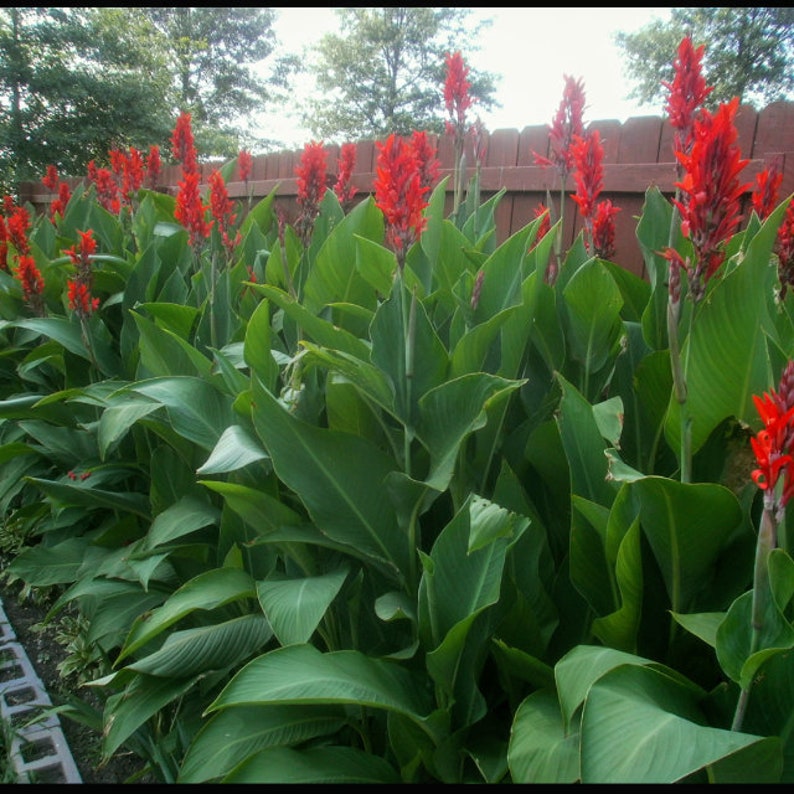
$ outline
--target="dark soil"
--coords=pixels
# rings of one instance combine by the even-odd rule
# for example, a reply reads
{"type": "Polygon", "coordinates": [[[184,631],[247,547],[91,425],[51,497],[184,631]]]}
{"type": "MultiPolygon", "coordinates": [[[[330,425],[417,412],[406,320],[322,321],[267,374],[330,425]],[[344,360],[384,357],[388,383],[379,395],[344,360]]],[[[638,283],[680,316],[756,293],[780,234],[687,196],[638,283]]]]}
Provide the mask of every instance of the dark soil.
{"type": "MultiPolygon", "coordinates": [[[[70,685],[59,675],[58,665],[67,655],[66,649],[56,641],[54,627],[39,631],[33,630],[46,615],[46,607],[38,604],[31,599],[21,599],[19,585],[10,585],[0,577],[0,596],[3,611],[14,630],[17,640],[23,647],[41,682],[54,705],[62,704],[64,689],[70,685]]],[[[90,728],[63,716],[59,716],[60,725],[84,784],[119,784],[127,782],[156,782],[150,775],[136,781],[135,777],[145,764],[141,759],[129,753],[119,752],[104,765],[99,765],[101,754],[101,736],[90,728]]],[[[83,700],[88,698],[83,690],[78,694],[83,700]]]]}

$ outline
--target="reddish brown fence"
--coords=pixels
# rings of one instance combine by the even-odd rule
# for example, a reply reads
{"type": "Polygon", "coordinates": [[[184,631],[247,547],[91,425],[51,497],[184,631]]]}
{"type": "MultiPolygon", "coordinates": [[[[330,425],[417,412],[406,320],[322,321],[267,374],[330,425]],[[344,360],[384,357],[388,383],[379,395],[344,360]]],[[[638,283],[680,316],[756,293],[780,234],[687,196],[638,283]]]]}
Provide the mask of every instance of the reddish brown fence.
{"type": "MultiPolygon", "coordinates": [[[[671,127],[663,117],[632,117],[622,124],[616,120],[595,121],[587,125],[600,131],[604,147],[604,180],[602,198],[608,198],[621,209],[616,218],[616,262],[638,275],[645,277],[644,261],[635,235],[637,217],[641,214],[645,192],[653,184],[667,195],[673,195],[676,176],[671,127]]],[[[559,198],[559,186],[553,169],[534,165],[534,152],[546,155],[548,151],[548,129],[545,124],[517,129],[500,129],[489,134],[481,182],[483,201],[504,187],[506,191],[496,210],[498,243],[533,220],[535,207],[550,194],[556,206],[559,198]]],[[[794,102],[776,102],[758,112],[749,105],[741,106],[736,117],[741,154],[750,161],[740,177],[752,187],[756,174],[777,157],[784,174],[780,195],[781,199],[794,192],[794,102]]],[[[289,218],[294,216],[296,189],[295,170],[302,150],[255,156],[250,187],[255,198],[263,197],[276,190],[277,201],[283,204],[289,218]]],[[[352,181],[362,196],[372,190],[376,152],[374,141],[358,142],[357,158],[352,181]]],[[[41,184],[27,183],[22,186],[20,198],[42,208],[53,198],[41,184]]],[[[569,245],[581,229],[576,204],[566,198],[564,239],[569,245]]],[[[453,163],[452,145],[449,136],[440,136],[437,141],[443,176],[449,174],[453,163]]],[[[179,166],[169,166],[164,169],[161,189],[175,193],[181,174],[179,166]]],[[[229,181],[228,188],[231,198],[246,196],[246,186],[241,182],[229,181]]],[[[335,174],[338,146],[328,145],[328,171],[335,174]]],[[[202,165],[204,181],[218,164],[202,165]]],[[[450,210],[452,183],[451,178],[447,187],[450,210]]]]}

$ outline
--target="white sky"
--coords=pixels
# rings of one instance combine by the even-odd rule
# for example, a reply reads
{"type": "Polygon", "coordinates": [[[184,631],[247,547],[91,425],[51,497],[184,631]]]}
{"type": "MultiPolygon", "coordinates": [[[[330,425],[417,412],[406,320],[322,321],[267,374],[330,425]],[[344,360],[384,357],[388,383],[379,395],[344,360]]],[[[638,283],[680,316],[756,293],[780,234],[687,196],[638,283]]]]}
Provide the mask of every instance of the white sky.
{"type": "MultiPolygon", "coordinates": [[[[623,75],[621,57],[612,37],[615,31],[633,32],[655,19],[668,19],[670,8],[472,8],[472,18],[492,19],[494,23],[481,34],[481,50],[471,53],[462,52],[466,65],[498,75],[496,98],[503,107],[480,116],[489,131],[550,123],[562,98],[565,74],[583,81],[586,98],[585,122],[608,119],[623,121],[630,116],[661,115],[661,107],[643,106],[624,98],[632,87],[623,75]]],[[[312,59],[311,47],[327,32],[338,32],[336,13],[329,7],[276,8],[275,31],[280,43],[280,51],[302,54],[305,59],[312,59]]],[[[261,123],[267,125],[266,135],[284,141],[285,146],[299,148],[312,139],[311,133],[301,126],[296,112],[283,111],[262,118],[261,123]]],[[[296,100],[312,90],[310,82],[296,90],[296,100]]]]}

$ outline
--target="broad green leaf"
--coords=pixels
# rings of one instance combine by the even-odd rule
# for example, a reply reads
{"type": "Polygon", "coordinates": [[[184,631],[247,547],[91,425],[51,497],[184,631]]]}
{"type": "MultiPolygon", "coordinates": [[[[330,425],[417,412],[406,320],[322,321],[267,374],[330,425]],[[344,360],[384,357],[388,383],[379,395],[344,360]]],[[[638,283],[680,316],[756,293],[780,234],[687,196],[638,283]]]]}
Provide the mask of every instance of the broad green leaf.
{"type": "Polygon", "coordinates": [[[254,403],[253,416],[255,427],[270,454],[276,473],[302,500],[317,526],[334,541],[345,544],[389,567],[393,575],[401,578],[407,572],[409,549],[401,532],[384,486],[387,475],[396,468],[394,462],[376,447],[359,437],[310,425],[292,416],[255,380],[253,386],[254,403]]]}
{"type": "Polygon", "coordinates": [[[571,475],[571,492],[580,495],[593,502],[609,507],[614,499],[615,489],[607,480],[608,466],[605,450],[606,445],[595,417],[593,408],[576,388],[559,375],[557,377],[563,392],[557,420],[571,475]]]}
{"type": "Polygon", "coordinates": [[[379,294],[384,296],[390,293],[397,264],[394,252],[376,241],[355,235],[356,247],[356,268],[361,277],[379,294]]]}
{"type": "Polygon", "coordinates": [[[289,579],[271,579],[257,582],[256,587],[260,604],[279,642],[284,646],[309,642],[316,629],[332,602],[339,592],[348,574],[348,569],[344,568],[324,575],[310,577],[289,579]]]}
{"type": "Polygon", "coordinates": [[[182,376],[155,378],[135,383],[130,389],[160,402],[166,409],[174,430],[182,436],[209,451],[215,447],[224,429],[234,423],[230,400],[207,382],[198,378],[182,376]]]}
{"type": "Polygon", "coordinates": [[[211,610],[231,602],[256,597],[254,582],[248,573],[236,568],[220,568],[207,570],[190,580],[171,595],[162,606],[138,620],[132,628],[120,653],[116,660],[117,664],[175,623],[196,610],[211,610]]]}
{"type": "Polygon", "coordinates": [[[261,534],[265,534],[285,525],[292,526],[299,524],[303,518],[288,506],[264,491],[240,484],[220,481],[199,481],[200,484],[222,495],[227,505],[233,510],[250,526],[261,534]]]}
{"type": "Polygon", "coordinates": [[[674,612],[684,612],[713,572],[721,554],[732,539],[742,520],[742,511],[736,496],[724,486],[712,483],[682,483],[662,477],[645,477],[625,485],[639,510],[641,527],[652,549],[661,571],[674,612]]]}
{"type": "Polygon", "coordinates": [[[508,762],[513,784],[577,783],[579,779],[579,737],[578,730],[565,731],[559,705],[553,693],[539,689],[524,700],[516,712],[511,729],[508,753],[508,762]]]}
{"type": "Polygon", "coordinates": [[[520,387],[524,381],[510,381],[494,375],[479,372],[460,376],[428,391],[419,401],[420,419],[417,429],[417,435],[429,451],[431,457],[430,472],[426,480],[429,486],[439,491],[446,490],[453,475],[458,454],[462,444],[469,435],[485,425],[487,421],[486,411],[490,403],[520,387]]]}
{"type": "Polygon", "coordinates": [[[620,314],[623,304],[623,298],[618,287],[608,270],[596,259],[592,259],[577,270],[565,287],[562,293],[567,323],[567,342],[573,358],[581,362],[586,372],[595,372],[601,369],[615,352],[615,346],[623,330],[620,314]]]}
{"type": "Polygon", "coordinates": [[[103,755],[107,758],[114,754],[123,743],[150,718],[162,711],[171,703],[181,697],[193,686],[200,676],[193,678],[160,678],[138,674],[124,691],[109,697],[105,704],[105,728],[102,749],[103,755]]]}
{"type": "Polygon", "coordinates": [[[250,662],[237,673],[205,711],[209,713],[234,706],[264,704],[347,704],[395,711],[420,723],[432,708],[430,695],[406,669],[396,664],[369,657],[359,651],[342,651],[323,653],[311,645],[291,645],[267,653],[250,662]]]}
{"type": "Polygon", "coordinates": [[[353,747],[343,746],[319,746],[300,749],[288,747],[274,747],[266,748],[253,755],[229,773],[221,782],[236,784],[270,783],[281,784],[375,784],[400,783],[400,777],[384,758],[353,747]]]}
{"type": "Polygon", "coordinates": [[[104,410],[100,419],[97,434],[97,441],[101,458],[105,460],[108,453],[117,442],[121,440],[136,422],[161,407],[159,403],[149,400],[142,400],[138,398],[118,404],[111,405],[104,410]]]}
{"type": "Polygon", "coordinates": [[[245,615],[224,622],[170,633],[157,651],[127,665],[126,669],[158,677],[173,678],[182,678],[215,670],[222,670],[245,661],[254,653],[261,650],[274,634],[262,615],[245,615]]]}
{"type": "MultiPolygon", "coordinates": [[[[696,311],[691,332],[682,345],[681,356],[687,363],[686,377],[687,389],[686,412],[691,421],[691,442],[693,454],[697,452],[715,428],[726,418],[734,417],[753,428],[761,426],[753,401],[752,395],[761,395],[771,387],[772,377],[767,350],[766,333],[771,332],[771,320],[768,313],[767,296],[774,289],[775,269],[770,267],[768,258],[752,258],[746,257],[739,266],[719,280],[696,311]]],[[[664,430],[671,448],[678,450],[680,443],[681,407],[672,394],[664,430]]]]}
{"type": "Polygon", "coordinates": [[[225,709],[217,713],[202,727],[193,740],[181,765],[177,782],[182,783],[212,782],[224,776],[244,760],[265,747],[300,744],[316,737],[334,733],[342,728],[346,720],[342,708],[331,706],[290,706],[269,705],[265,706],[244,706],[225,709]]]}
{"type": "Polygon", "coordinates": [[[279,369],[271,351],[271,330],[270,307],[269,301],[263,300],[257,306],[248,322],[245,334],[244,351],[245,362],[269,389],[274,389],[279,375],[279,369]]]}
{"type": "Polygon", "coordinates": [[[212,362],[191,344],[169,329],[160,327],[147,318],[134,311],[130,313],[138,328],[139,336],[140,366],[139,370],[143,377],[178,376],[194,376],[204,378],[209,378],[212,366],[212,362]]]}
{"type": "Polygon", "coordinates": [[[714,649],[716,647],[717,639],[717,631],[719,626],[725,618],[725,612],[719,612],[683,614],[672,612],[672,616],[676,622],[689,632],[698,637],[714,649]]]}
{"type": "Polygon", "coordinates": [[[224,430],[209,457],[197,470],[197,474],[201,475],[226,473],[237,470],[253,462],[267,458],[267,454],[253,437],[241,425],[231,425],[224,430]]]}
{"type": "Polygon", "coordinates": [[[185,495],[178,501],[157,515],[151,525],[144,540],[144,548],[148,550],[164,545],[200,529],[218,522],[220,517],[220,511],[208,502],[191,495],[185,495]]]}
{"type": "Polygon", "coordinates": [[[49,497],[64,504],[109,510],[118,510],[124,512],[131,512],[145,519],[149,518],[149,501],[145,495],[133,492],[104,490],[100,488],[92,487],[90,479],[73,483],[59,482],[50,481],[35,477],[28,477],[27,481],[33,484],[49,497]]]}
{"type": "Polygon", "coordinates": [[[369,346],[350,332],[336,326],[309,311],[288,294],[282,290],[271,285],[255,285],[255,289],[277,305],[303,329],[308,337],[315,341],[318,345],[347,353],[352,356],[365,361],[369,361],[369,346]]]}
{"type": "Polygon", "coordinates": [[[57,584],[70,584],[77,579],[89,541],[83,538],[73,538],[49,547],[38,545],[22,550],[5,568],[6,572],[21,579],[30,585],[37,587],[45,587],[57,584]]]}
{"type": "Polygon", "coordinates": [[[673,783],[740,750],[758,744],[761,757],[766,758],[764,740],[759,737],[707,726],[692,691],[655,670],[629,665],[611,670],[594,683],[588,693],[581,724],[581,767],[583,783],[620,783],[643,784],[673,783]]]}
{"type": "Polygon", "coordinates": [[[165,303],[161,301],[141,303],[138,308],[143,309],[153,317],[157,326],[174,333],[182,339],[188,342],[200,311],[195,307],[182,304],[165,303]]]}

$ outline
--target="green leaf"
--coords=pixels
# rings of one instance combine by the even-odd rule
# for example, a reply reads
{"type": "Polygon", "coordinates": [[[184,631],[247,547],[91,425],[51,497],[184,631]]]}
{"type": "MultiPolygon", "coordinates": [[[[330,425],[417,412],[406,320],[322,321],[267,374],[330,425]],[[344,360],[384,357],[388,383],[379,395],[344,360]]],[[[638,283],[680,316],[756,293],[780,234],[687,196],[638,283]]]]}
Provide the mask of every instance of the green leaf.
{"type": "Polygon", "coordinates": [[[198,732],[189,747],[179,771],[178,783],[202,783],[223,777],[239,764],[259,750],[269,747],[303,743],[317,737],[331,734],[341,729],[346,720],[341,707],[327,706],[291,706],[268,705],[264,706],[244,706],[225,709],[215,714],[198,732]]]}
{"type": "Polygon", "coordinates": [[[137,421],[161,407],[158,402],[136,398],[122,403],[111,405],[103,411],[98,427],[97,440],[101,459],[105,460],[109,452],[126,434],[137,421]]]}
{"type": "Polygon", "coordinates": [[[219,481],[199,481],[200,484],[222,495],[227,505],[233,510],[252,528],[262,535],[271,532],[282,526],[293,526],[301,523],[302,517],[287,505],[262,490],[239,484],[219,481]]]}
{"type": "Polygon", "coordinates": [[[579,782],[579,730],[565,731],[559,705],[554,694],[543,689],[533,693],[523,701],[516,712],[511,729],[508,753],[508,763],[512,780],[515,784],[574,783],[579,782]]]}
{"type": "Polygon", "coordinates": [[[318,576],[292,579],[273,579],[257,582],[257,592],[260,604],[272,627],[279,642],[284,645],[308,643],[330,605],[339,592],[348,574],[348,569],[344,568],[337,571],[318,576]]]}
{"type": "Polygon", "coordinates": [[[237,470],[253,462],[260,460],[267,459],[267,454],[253,437],[241,425],[232,425],[224,430],[209,457],[198,469],[196,473],[201,475],[226,473],[237,470]]]}
{"type": "Polygon", "coordinates": [[[205,711],[209,713],[234,706],[264,704],[345,704],[389,710],[406,716],[420,723],[432,708],[430,695],[404,668],[396,664],[368,657],[357,651],[343,651],[323,653],[311,645],[291,645],[267,653],[250,662],[237,673],[205,711]]]}
{"type": "MultiPolygon", "coordinates": [[[[602,676],[590,689],[583,713],[581,728],[582,762],[582,783],[620,783],[643,784],[674,783],[745,748],[755,745],[760,757],[766,759],[765,739],[740,733],[706,726],[693,692],[655,670],[630,665],[616,668],[602,676]]],[[[753,752],[744,758],[751,763],[753,752]]]]}
{"type": "Polygon", "coordinates": [[[143,548],[149,550],[164,545],[204,527],[218,523],[220,516],[220,511],[215,507],[207,502],[190,495],[185,495],[178,501],[157,515],[151,525],[143,542],[143,548]]]}
{"type": "Polygon", "coordinates": [[[255,427],[271,456],[275,472],[302,500],[317,526],[334,541],[345,544],[387,566],[399,579],[407,571],[409,550],[404,537],[398,528],[395,514],[384,486],[388,474],[396,468],[392,460],[372,444],[357,436],[312,426],[292,416],[255,380],[253,385],[254,403],[253,416],[255,427]]]}
{"type": "Polygon", "coordinates": [[[33,484],[49,497],[64,504],[134,513],[146,519],[149,519],[149,499],[143,494],[131,492],[105,490],[91,486],[90,479],[76,483],[55,482],[35,477],[28,477],[27,481],[33,484]]]}
{"type": "Polygon", "coordinates": [[[135,622],[117,659],[116,664],[133,653],[173,624],[196,610],[211,610],[234,601],[256,597],[254,583],[249,574],[237,568],[220,568],[206,571],[190,580],[171,595],[165,603],[150,614],[143,616],[135,622]]]}
{"type": "Polygon", "coordinates": [[[427,484],[440,492],[446,489],[453,475],[458,453],[464,441],[469,435],[485,425],[487,421],[486,410],[492,402],[520,387],[524,381],[513,381],[478,371],[448,381],[426,392],[419,402],[420,420],[417,429],[417,435],[427,448],[431,456],[430,472],[426,480],[427,484]]]}
{"type": "Polygon", "coordinates": [[[125,669],[159,677],[180,678],[207,673],[214,670],[222,670],[245,661],[269,641],[273,633],[266,619],[260,615],[245,615],[218,624],[171,632],[158,650],[128,665],[125,669]]]}
{"type": "Polygon", "coordinates": [[[341,746],[321,746],[302,749],[284,747],[265,748],[249,758],[225,777],[222,783],[243,784],[255,783],[300,784],[381,784],[401,782],[398,773],[382,758],[353,747],[341,746]]]}
{"type": "Polygon", "coordinates": [[[151,398],[164,405],[174,430],[182,436],[208,451],[215,447],[224,429],[234,423],[230,400],[207,382],[199,378],[184,376],[154,378],[136,383],[128,388],[132,391],[151,398]]]}

